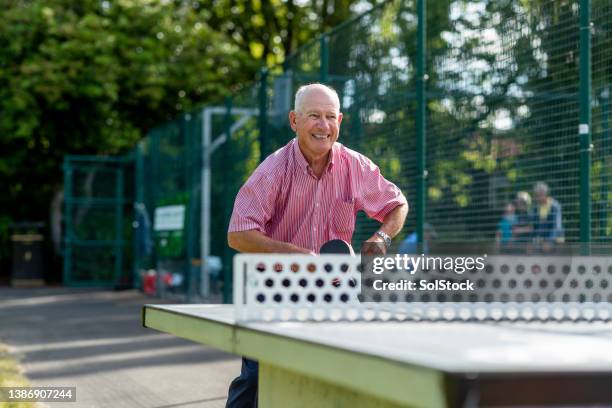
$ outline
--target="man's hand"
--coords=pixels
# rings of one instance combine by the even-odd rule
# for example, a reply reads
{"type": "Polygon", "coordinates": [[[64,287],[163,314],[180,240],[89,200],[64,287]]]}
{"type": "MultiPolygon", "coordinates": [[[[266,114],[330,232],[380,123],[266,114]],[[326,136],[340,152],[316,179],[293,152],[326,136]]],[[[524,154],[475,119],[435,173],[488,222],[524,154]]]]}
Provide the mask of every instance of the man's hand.
{"type": "Polygon", "coordinates": [[[376,234],[374,234],[367,240],[363,244],[361,250],[362,255],[372,256],[385,255],[387,250],[385,243],[383,238],[376,234]]]}

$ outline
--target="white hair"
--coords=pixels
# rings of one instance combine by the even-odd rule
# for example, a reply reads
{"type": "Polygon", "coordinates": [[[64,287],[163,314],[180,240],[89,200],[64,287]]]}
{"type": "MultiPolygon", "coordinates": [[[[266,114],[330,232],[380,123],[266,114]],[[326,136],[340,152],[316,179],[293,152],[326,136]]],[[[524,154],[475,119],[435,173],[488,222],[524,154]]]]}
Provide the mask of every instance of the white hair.
{"type": "Polygon", "coordinates": [[[543,182],[537,182],[534,186],[533,191],[536,193],[541,193],[545,195],[548,195],[549,191],[549,188],[547,184],[543,182]]]}
{"type": "Polygon", "coordinates": [[[294,110],[297,112],[302,112],[302,104],[304,96],[310,91],[314,89],[319,89],[324,91],[330,95],[339,109],[340,109],[340,104],[339,97],[335,89],[326,85],[319,83],[312,83],[305,85],[301,86],[297,91],[295,95],[294,110]]]}

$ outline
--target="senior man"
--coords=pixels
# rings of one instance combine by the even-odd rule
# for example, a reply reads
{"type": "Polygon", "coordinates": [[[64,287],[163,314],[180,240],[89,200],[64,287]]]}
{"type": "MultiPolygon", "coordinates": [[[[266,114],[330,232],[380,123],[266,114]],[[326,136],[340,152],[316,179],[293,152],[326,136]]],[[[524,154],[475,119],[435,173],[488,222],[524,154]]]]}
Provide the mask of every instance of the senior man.
{"type": "MultiPolygon", "coordinates": [[[[323,243],[332,239],[342,239],[351,243],[357,211],[363,211],[370,217],[383,224],[366,242],[384,252],[391,243],[391,239],[402,229],[408,210],[406,199],[398,188],[382,176],[378,167],[365,156],[337,143],[342,117],[338,95],[335,90],[322,84],[311,84],[299,88],[295,97],[294,111],[289,112],[289,124],[296,135],[289,143],[266,158],[257,168],[240,190],[236,198],[228,232],[228,245],[238,251],[245,253],[283,253],[316,254],[323,243]]],[[[243,358],[241,374],[231,383],[226,408],[257,406],[258,363],[243,358]]]]}
{"type": "Polygon", "coordinates": [[[535,200],[535,204],[532,210],[532,216],[534,243],[536,251],[541,251],[547,253],[554,252],[555,246],[564,242],[564,231],[562,223],[562,208],[559,202],[549,195],[549,188],[547,184],[540,181],[535,184],[533,189],[535,200]]]}

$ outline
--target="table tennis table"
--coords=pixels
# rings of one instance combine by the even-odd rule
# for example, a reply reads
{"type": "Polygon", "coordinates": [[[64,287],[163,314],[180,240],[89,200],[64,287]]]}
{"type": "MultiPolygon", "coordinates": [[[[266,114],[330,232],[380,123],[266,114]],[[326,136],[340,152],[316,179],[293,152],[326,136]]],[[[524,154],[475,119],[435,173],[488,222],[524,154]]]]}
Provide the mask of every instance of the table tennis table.
{"type": "Polygon", "coordinates": [[[464,406],[612,405],[612,324],[605,322],[539,322],[351,321],[302,322],[290,321],[266,322],[236,322],[233,305],[144,305],[142,318],[144,326],[181,337],[231,353],[258,360],[260,364],[259,393],[259,408],[338,407],[441,407],[464,406]]]}

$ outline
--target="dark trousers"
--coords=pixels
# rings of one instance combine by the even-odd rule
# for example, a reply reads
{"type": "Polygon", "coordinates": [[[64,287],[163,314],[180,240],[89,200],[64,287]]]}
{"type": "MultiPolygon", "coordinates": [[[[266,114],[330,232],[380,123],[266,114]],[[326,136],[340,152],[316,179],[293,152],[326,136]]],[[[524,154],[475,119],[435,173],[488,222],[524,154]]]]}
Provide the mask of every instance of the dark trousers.
{"type": "Polygon", "coordinates": [[[258,370],[259,372],[258,362],[243,357],[240,375],[232,381],[229,388],[228,397],[226,408],[257,408],[258,377],[258,370]]]}

